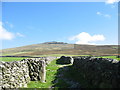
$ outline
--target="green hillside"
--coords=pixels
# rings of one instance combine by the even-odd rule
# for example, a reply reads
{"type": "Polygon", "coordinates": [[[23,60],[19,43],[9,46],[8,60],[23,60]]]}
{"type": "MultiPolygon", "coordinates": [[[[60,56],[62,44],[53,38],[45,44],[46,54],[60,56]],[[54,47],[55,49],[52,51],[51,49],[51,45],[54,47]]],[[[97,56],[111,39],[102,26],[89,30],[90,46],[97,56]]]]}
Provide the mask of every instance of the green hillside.
{"type": "Polygon", "coordinates": [[[2,53],[3,56],[8,55],[24,56],[35,56],[44,55],[57,54],[78,55],[99,55],[97,56],[102,55],[117,55],[118,53],[118,45],[86,45],[70,44],[65,43],[59,42],[61,43],[53,42],[45,42],[47,43],[36,44],[30,45],[19,47],[12,48],[6,49],[1,50],[0,53],[2,53]]]}

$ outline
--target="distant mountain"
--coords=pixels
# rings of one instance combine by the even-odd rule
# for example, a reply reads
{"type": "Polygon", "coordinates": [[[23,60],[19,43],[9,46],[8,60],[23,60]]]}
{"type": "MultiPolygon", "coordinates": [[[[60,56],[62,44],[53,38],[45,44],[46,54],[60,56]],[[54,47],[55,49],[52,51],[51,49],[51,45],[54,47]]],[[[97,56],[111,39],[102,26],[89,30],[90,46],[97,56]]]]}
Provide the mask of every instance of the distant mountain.
{"type": "Polygon", "coordinates": [[[69,55],[67,54],[74,55],[94,55],[98,56],[103,55],[117,55],[118,53],[118,45],[86,45],[70,44],[62,42],[51,41],[53,42],[47,42],[40,44],[36,44],[19,47],[6,49],[1,50],[0,53],[5,56],[6,55],[10,55],[14,56],[12,55],[21,56],[35,56],[44,55],[59,54],[65,54],[69,55]]]}

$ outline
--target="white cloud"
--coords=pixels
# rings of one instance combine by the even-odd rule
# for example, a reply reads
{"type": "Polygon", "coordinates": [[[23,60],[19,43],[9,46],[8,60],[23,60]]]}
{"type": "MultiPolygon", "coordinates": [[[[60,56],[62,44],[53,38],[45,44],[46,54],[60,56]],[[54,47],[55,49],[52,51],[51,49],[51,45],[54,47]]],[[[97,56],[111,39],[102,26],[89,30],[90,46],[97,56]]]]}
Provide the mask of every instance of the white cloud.
{"type": "Polygon", "coordinates": [[[118,0],[106,0],[106,3],[109,4],[115,4],[113,3],[118,2],[118,0]]]}
{"type": "Polygon", "coordinates": [[[107,18],[111,18],[111,15],[108,14],[104,14],[100,12],[95,13],[100,16],[106,17],[107,18]]]}
{"type": "MultiPolygon", "coordinates": [[[[16,37],[19,36],[19,37],[23,37],[25,36],[20,33],[19,32],[15,33],[10,32],[7,30],[2,26],[2,22],[0,22],[0,40],[11,40],[16,37]]],[[[7,22],[6,21],[6,23],[7,23],[7,22]]],[[[11,25],[12,25],[12,24],[11,23],[11,25]]]]}
{"type": "Polygon", "coordinates": [[[70,38],[69,40],[77,40],[76,43],[77,44],[96,44],[94,43],[92,42],[100,41],[104,41],[105,39],[106,38],[102,35],[95,35],[91,36],[89,33],[83,32],[79,34],[70,38]]]}
{"type": "Polygon", "coordinates": [[[107,14],[105,14],[104,17],[111,18],[111,15],[107,14]]]}
{"type": "Polygon", "coordinates": [[[20,33],[16,33],[16,35],[20,37],[24,37],[24,35],[20,33]]]}
{"type": "Polygon", "coordinates": [[[14,38],[14,34],[10,32],[9,32],[4,28],[2,26],[2,22],[0,22],[0,40],[10,40],[14,38]]]}
{"type": "Polygon", "coordinates": [[[97,12],[96,14],[98,15],[102,15],[101,12],[97,12]]]}

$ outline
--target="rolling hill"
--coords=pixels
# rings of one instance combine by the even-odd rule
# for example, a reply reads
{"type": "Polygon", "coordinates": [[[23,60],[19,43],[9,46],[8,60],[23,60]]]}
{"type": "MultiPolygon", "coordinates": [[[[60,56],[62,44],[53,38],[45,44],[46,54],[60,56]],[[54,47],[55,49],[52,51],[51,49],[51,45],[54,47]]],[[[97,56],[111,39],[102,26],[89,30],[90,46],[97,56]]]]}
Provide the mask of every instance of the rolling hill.
{"type": "Polygon", "coordinates": [[[70,44],[62,42],[44,42],[46,43],[36,44],[30,45],[19,47],[12,48],[6,49],[1,50],[0,53],[2,53],[3,56],[9,55],[20,56],[37,56],[42,55],[57,54],[63,54],[78,55],[94,55],[98,56],[103,55],[117,55],[118,53],[118,45],[86,45],[70,44]]]}

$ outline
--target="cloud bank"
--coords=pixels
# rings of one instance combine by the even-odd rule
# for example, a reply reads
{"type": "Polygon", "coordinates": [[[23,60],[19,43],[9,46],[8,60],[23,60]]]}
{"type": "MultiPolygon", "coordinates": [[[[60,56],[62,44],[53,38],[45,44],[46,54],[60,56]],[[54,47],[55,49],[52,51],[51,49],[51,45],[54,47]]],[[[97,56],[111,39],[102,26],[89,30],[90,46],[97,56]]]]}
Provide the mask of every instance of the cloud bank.
{"type": "Polygon", "coordinates": [[[9,32],[4,28],[2,26],[2,22],[0,22],[0,40],[10,40],[14,38],[14,34],[10,32],[9,32]]]}
{"type": "Polygon", "coordinates": [[[109,4],[115,4],[113,3],[118,2],[118,0],[106,0],[106,3],[109,4]]]}
{"type": "Polygon", "coordinates": [[[0,22],[0,40],[11,40],[17,36],[22,37],[23,37],[25,36],[20,33],[14,33],[10,32],[7,30],[2,26],[2,22],[0,22]]]}
{"type": "Polygon", "coordinates": [[[102,35],[98,35],[100,34],[96,35],[91,36],[89,33],[83,32],[70,38],[68,39],[71,40],[76,40],[76,42],[74,43],[79,44],[90,44],[94,45],[95,43],[93,42],[100,41],[104,41],[105,39],[106,38],[102,35]]]}

